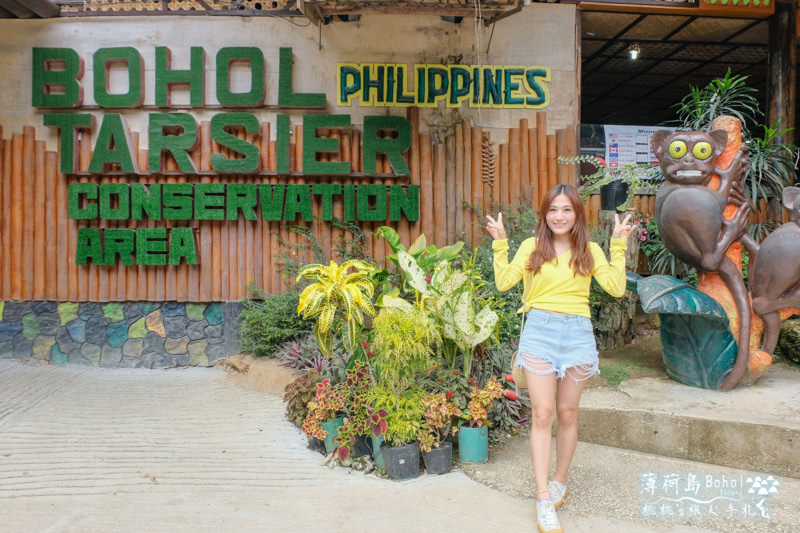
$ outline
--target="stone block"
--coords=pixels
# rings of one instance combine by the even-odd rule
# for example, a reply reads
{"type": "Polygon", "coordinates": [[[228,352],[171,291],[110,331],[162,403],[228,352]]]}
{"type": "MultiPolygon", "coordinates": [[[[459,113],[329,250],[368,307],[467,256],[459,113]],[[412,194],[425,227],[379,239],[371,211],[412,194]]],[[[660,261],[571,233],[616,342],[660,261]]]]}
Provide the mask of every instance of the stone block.
{"type": "Polygon", "coordinates": [[[55,336],[38,335],[34,340],[32,350],[34,358],[44,361],[49,361],[51,349],[56,345],[55,336]]]}
{"type": "Polygon", "coordinates": [[[61,352],[67,354],[71,351],[76,349],[80,350],[81,343],[74,340],[70,335],[66,328],[61,327],[57,332],[55,338],[56,338],[56,342],[61,352]]]}
{"type": "Polygon", "coordinates": [[[204,320],[204,313],[206,309],[206,304],[200,303],[189,303],[185,304],[186,315],[191,321],[196,322],[204,320]]]}
{"type": "Polygon", "coordinates": [[[155,332],[150,331],[147,335],[144,340],[143,353],[154,353],[162,355],[166,353],[164,349],[164,338],[163,338],[155,332]]]}
{"type": "Polygon", "coordinates": [[[185,307],[183,303],[175,302],[169,302],[162,305],[161,309],[163,316],[167,317],[186,316],[186,312],[185,307]]]}
{"type": "Polygon", "coordinates": [[[163,322],[163,316],[160,310],[156,309],[147,315],[145,319],[147,330],[157,333],[161,338],[166,337],[166,333],[163,322]]]}
{"type": "Polygon", "coordinates": [[[87,342],[82,345],[80,352],[83,357],[90,361],[93,366],[98,366],[100,361],[101,355],[101,348],[99,345],[87,342]]]}
{"type": "Polygon", "coordinates": [[[116,322],[123,321],[125,318],[123,311],[123,304],[119,303],[108,303],[103,306],[103,313],[108,322],[116,322]]]}
{"type": "Polygon", "coordinates": [[[24,315],[31,312],[29,302],[16,302],[8,301],[10,302],[5,302],[2,319],[8,322],[16,322],[21,321],[24,315]]]}
{"type": "Polygon", "coordinates": [[[128,327],[126,322],[122,321],[107,325],[107,341],[110,346],[115,347],[119,347],[124,344],[128,337],[128,327]]]}
{"type": "Polygon", "coordinates": [[[130,359],[135,359],[139,360],[142,356],[144,344],[144,339],[136,339],[130,338],[122,345],[123,357],[130,359]]]}
{"type": "Polygon", "coordinates": [[[224,321],[224,308],[222,303],[211,303],[207,308],[204,314],[205,319],[207,320],[209,324],[215,325],[220,324],[224,321]]]}
{"type": "Polygon", "coordinates": [[[86,323],[86,341],[99,346],[105,344],[108,338],[108,331],[107,322],[104,317],[95,317],[89,319],[86,323]]]}
{"type": "Polygon", "coordinates": [[[92,302],[86,302],[79,305],[78,313],[78,317],[86,321],[91,318],[103,317],[102,305],[98,303],[92,302]]]}
{"type": "Polygon", "coordinates": [[[123,305],[123,314],[125,318],[128,323],[134,322],[143,316],[144,316],[139,304],[134,302],[130,302],[123,305]]]}
{"type": "Polygon", "coordinates": [[[21,320],[14,322],[10,322],[3,320],[5,321],[0,322],[0,342],[5,342],[10,341],[16,337],[18,333],[22,332],[23,326],[21,320]]]}
{"type": "Polygon", "coordinates": [[[48,314],[52,314],[57,312],[58,304],[57,302],[45,301],[35,301],[30,303],[30,307],[33,313],[38,316],[48,314]]]}
{"type": "Polygon", "coordinates": [[[71,338],[78,343],[82,343],[86,341],[86,322],[80,319],[77,319],[70,322],[65,326],[71,338]]]}
{"type": "Polygon", "coordinates": [[[189,336],[185,336],[179,339],[167,338],[164,343],[166,353],[172,355],[178,355],[187,353],[187,347],[190,341],[189,336]]]}
{"type": "Polygon", "coordinates": [[[15,358],[30,358],[33,354],[33,341],[25,338],[23,335],[19,334],[12,341],[13,345],[14,355],[15,358]]]}
{"type": "Polygon", "coordinates": [[[36,315],[39,325],[41,333],[47,335],[55,335],[61,325],[60,318],[56,311],[52,313],[44,313],[36,315]]]}
{"type": "Polygon", "coordinates": [[[50,360],[51,364],[56,365],[65,365],[68,361],[68,355],[60,350],[57,344],[52,346],[50,354],[50,360]]]}
{"type": "Polygon", "coordinates": [[[187,327],[189,324],[189,319],[185,316],[175,316],[171,317],[164,317],[163,322],[167,338],[180,338],[186,336],[187,332],[187,327]]]}
{"type": "Polygon", "coordinates": [[[58,312],[60,319],[61,325],[64,325],[79,317],[78,316],[79,303],[74,303],[69,302],[65,303],[58,304],[58,312]]]}
{"type": "Polygon", "coordinates": [[[104,367],[113,368],[118,367],[123,356],[121,348],[111,346],[107,344],[102,347],[101,351],[100,366],[104,367]]]}
{"type": "Polygon", "coordinates": [[[204,329],[209,324],[204,319],[197,321],[191,322],[187,327],[187,335],[191,340],[195,340],[205,338],[206,336],[204,329]]]}
{"type": "Polygon", "coordinates": [[[147,334],[146,319],[145,317],[142,317],[129,326],[128,335],[129,338],[136,338],[141,339],[145,338],[147,334]]]}
{"type": "Polygon", "coordinates": [[[38,321],[36,317],[33,313],[28,313],[22,317],[22,321],[23,329],[22,333],[25,338],[29,340],[33,340],[41,331],[38,321]]]}

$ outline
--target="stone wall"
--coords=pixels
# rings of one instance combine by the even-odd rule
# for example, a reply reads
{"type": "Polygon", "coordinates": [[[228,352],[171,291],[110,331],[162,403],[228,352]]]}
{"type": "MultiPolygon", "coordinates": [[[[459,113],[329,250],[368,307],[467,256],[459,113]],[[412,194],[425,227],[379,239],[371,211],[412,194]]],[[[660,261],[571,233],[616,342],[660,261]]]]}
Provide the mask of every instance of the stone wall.
{"type": "Polygon", "coordinates": [[[134,367],[157,368],[181,366],[210,366],[220,359],[239,351],[239,330],[241,305],[237,303],[126,302],[122,303],[64,303],[44,302],[0,302],[0,358],[32,358],[57,364],[74,364],[109,367],[134,367]]]}

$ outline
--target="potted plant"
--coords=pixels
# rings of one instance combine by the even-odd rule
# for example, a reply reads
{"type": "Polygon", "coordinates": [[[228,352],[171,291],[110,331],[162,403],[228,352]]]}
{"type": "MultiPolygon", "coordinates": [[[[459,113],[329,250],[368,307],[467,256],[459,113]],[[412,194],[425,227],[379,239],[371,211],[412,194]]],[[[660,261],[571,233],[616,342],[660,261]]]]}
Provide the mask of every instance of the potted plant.
{"type": "Polygon", "coordinates": [[[422,400],[425,393],[421,388],[415,386],[399,394],[384,385],[380,384],[367,395],[371,404],[377,409],[381,409],[387,412],[385,442],[381,452],[387,475],[392,479],[400,480],[413,478],[419,476],[419,464],[420,448],[416,438],[423,424],[425,405],[422,400]]]}
{"type": "Polygon", "coordinates": [[[654,193],[663,180],[659,167],[646,164],[627,164],[611,169],[602,158],[595,155],[584,154],[574,157],[558,156],[557,161],[563,164],[576,164],[587,163],[593,165],[596,169],[595,173],[579,176],[581,196],[584,200],[596,192],[600,192],[602,210],[608,210],[627,211],[630,207],[636,194],[649,193],[654,193]]]}
{"type": "MultiPolygon", "coordinates": [[[[343,462],[351,455],[359,438],[365,437],[380,438],[386,433],[388,413],[382,409],[377,409],[372,406],[368,398],[368,394],[373,384],[367,363],[362,360],[357,360],[353,367],[347,370],[347,379],[341,385],[344,391],[344,397],[346,414],[334,440],[336,447],[333,451],[343,462]]],[[[369,453],[374,447],[367,445],[363,454],[369,453]]]]}
{"type": "Polygon", "coordinates": [[[452,442],[446,439],[457,434],[452,425],[454,420],[461,416],[461,411],[452,400],[453,392],[447,393],[430,393],[422,399],[426,409],[424,414],[425,424],[418,434],[418,438],[426,471],[431,474],[444,474],[450,470],[452,463],[452,442]]]}
{"type": "Polygon", "coordinates": [[[345,394],[343,388],[339,385],[331,385],[331,380],[327,378],[317,384],[317,389],[314,399],[308,403],[309,412],[302,424],[302,429],[307,436],[319,439],[324,441],[326,453],[331,453],[335,447],[333,438],[344,420],[344,415],[341,411],[345,405],[345,394]]]}
{"type": "Polygon", "coordinates": [[[488,413],[494,401],[503,395],[503,388],[496,377],[492,377],[483,388],[474,386],[470,395],[467,409],[462,412],[462,418],[468,425],[461,425],[458,430],[459,458],[461,462],[483,463],[488,461],[488,428],[489,424],[488,413]]]}

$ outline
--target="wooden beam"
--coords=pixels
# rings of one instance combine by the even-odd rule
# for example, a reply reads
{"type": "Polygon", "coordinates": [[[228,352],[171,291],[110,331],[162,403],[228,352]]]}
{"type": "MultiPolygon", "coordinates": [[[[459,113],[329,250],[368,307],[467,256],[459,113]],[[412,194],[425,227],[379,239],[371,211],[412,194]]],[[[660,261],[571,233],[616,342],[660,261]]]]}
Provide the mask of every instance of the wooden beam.
{"type": "Polygon", "coordinates": [[[773,3],[766,7],[756,8],[749,8],[734,6],[720,6],[704,5],[702,3],[696,7],[677,7],[658,5],[623,3],[612,3],[597,1],[578,2],[578,9],[584,11],[596,11],[626,13],[658,14],[665,15],[678,15],[720,17],[747,18],[763,19],[771,15],[775,9],[773,3]]]}
{"type": "Polygon", "coordinates": [[[779,128],[789,130],[779,136],[779,142],[794,144],[796,77],[797,69],[796,64],[797,30],[796,26],[798,9],[795,1],[787,2],[782,1],[777,3],[774,16],[769,19],[767,91],[768,109],[768,118],[770,125],[779,122],[779,128]]]}
{"type": "Polygon", "coordinates": [[[48,18],[57,17],[60,12],[60,7],[50,0],[25,0],[26,6],[38,16],[42,18],[48,18]]]}

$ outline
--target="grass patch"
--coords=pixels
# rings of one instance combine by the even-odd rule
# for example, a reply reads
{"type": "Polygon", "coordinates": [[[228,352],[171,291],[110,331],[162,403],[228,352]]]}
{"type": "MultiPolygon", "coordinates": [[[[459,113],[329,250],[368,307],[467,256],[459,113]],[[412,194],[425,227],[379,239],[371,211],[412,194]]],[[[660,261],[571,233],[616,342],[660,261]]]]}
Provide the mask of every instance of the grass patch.
{"type": "Polygon", "coordinates": [[[631,377],[630,371],[638,371],[645,370],[645,368],[636,364],[622,363],[600,363],[599,368],[601,377],[605,379],[609,386],[615,389],[618,389],[621,383],[631,377]]]}

